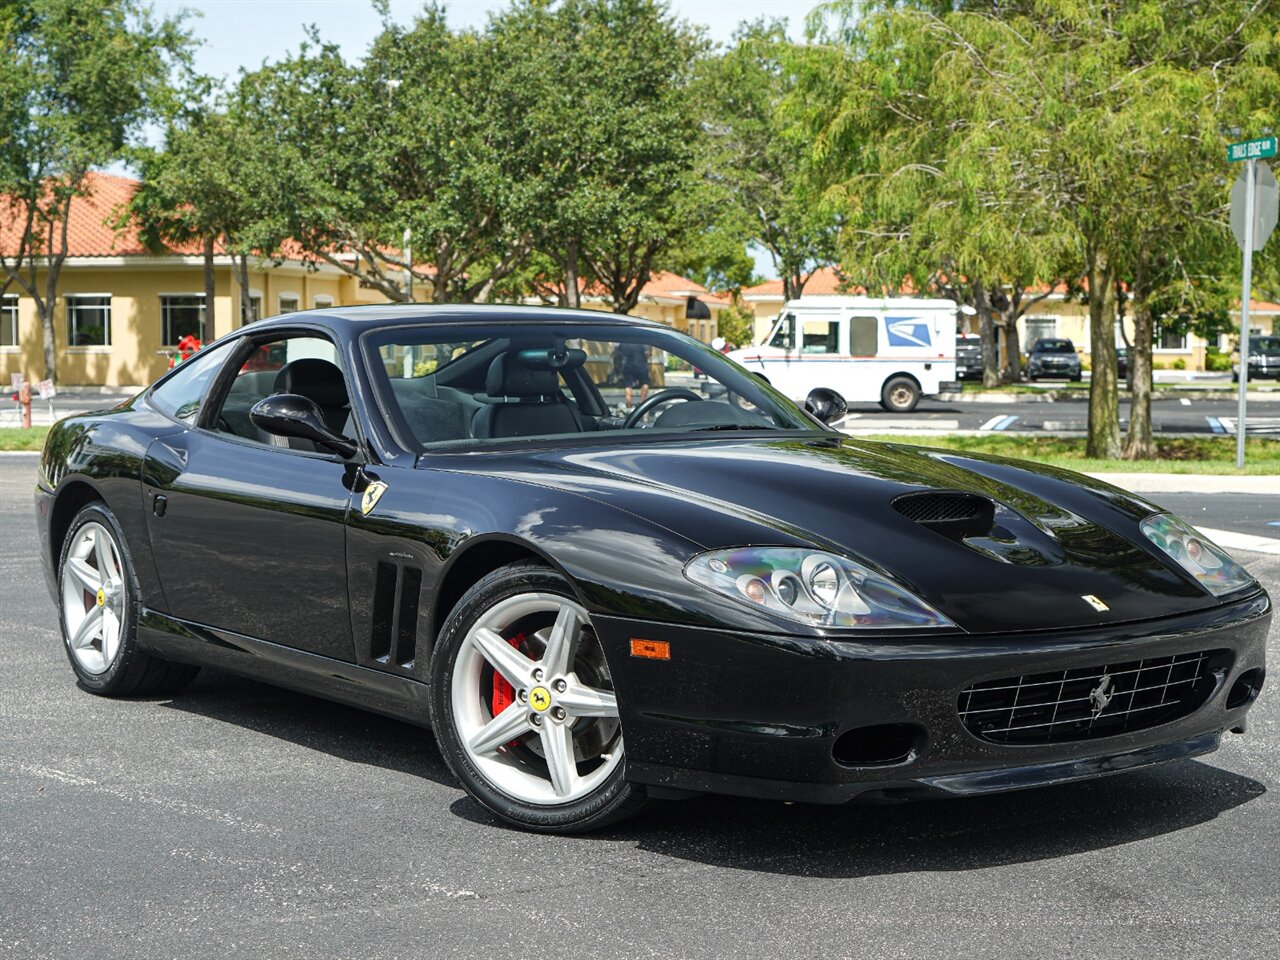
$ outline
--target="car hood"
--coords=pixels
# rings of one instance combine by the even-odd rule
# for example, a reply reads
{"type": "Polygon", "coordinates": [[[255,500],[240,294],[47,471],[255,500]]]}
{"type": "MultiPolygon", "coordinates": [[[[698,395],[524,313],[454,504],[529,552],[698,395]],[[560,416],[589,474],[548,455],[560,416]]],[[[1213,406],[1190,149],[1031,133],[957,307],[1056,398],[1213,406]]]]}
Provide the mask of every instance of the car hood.
{"type": "Polygon", "coordinates": [[[1214,606],[1219,602],[1154,548],[1138,530],[1139,521],[1161,510],[1144,500],[1091,478],[1037,464],[850,438],[791,439],[707,439],[534,451],[501,460],[497,473],[601,500],[664,527],[691,542],[690,552],[751,544],[811,545],[835,551],[879,568],[970,632],[1026,631],[1160,618],[1214,606]],[[903,495],[927,491],[972,494],[993,504],[991,528],[961,538],[916,521],[893,505],[903,495]]]}

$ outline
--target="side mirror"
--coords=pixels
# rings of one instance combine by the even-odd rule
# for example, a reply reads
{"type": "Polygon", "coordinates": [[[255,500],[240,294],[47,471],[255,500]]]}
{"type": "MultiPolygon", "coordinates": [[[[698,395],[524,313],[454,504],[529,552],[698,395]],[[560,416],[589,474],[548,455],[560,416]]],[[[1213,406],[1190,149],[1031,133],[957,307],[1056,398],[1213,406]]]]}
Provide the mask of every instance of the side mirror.
{"type": "Polygon", "coordinates": [[[828,388],[817,387],[808,394],[803,409],[826,425],[838,420],[847,413],[847,404],[845,398],[838,392],[828,388]]]}
{"type": "Polygon", "coordinates": [[[305,439],[332,450],[345,458],[353,457],[358,448],[355,442],[331,430],[325,422],[319,408],[312,400],[297,394],[279,394],[268,397],[254,405],[250,412],[250,420],[256,427],[273,436],[289,437],[305,439]]]}
{"type": "Polygon", "coordinates": [[[761,372],[757,371],[752,371],[753,375],[765,383],[771,385],[771,381],[768,376],[761,372]]]}

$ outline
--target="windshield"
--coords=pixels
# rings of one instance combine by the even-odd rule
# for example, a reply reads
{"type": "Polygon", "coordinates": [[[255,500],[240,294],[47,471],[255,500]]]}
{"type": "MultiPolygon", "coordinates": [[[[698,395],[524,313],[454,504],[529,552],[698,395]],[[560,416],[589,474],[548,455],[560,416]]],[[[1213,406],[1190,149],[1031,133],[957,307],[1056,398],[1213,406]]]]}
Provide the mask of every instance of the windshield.
{"type": "Polygon", "coordinates": [[[1074,353],[1074,346],[1070,340],[1060,339],[1042,339],[1036,342],[1033,352],[1042,353],[1056,353],[1061,354],[1070,353],[1074,353]]]}
{"type": "Polygon", "coordinates": [[[368,334],[363,340],[377,391],[391,423],[410,449],[426,450],[509,441],[575,437],[605,431],[620,439],[650,436],[655,432],[711,433],[715,431],[814,431],[821,428],[768,384],[700,342],[666,328],[616,323],[498,323],[478,325],[431,325],[386,329],[368,334]]]}
{"type": "Polygon", "coordinates": [[[1280,355],[1280,337],[1271,336],[1255,337],[1250,338],[1250,354],[1257,355],[1280,355]]]}

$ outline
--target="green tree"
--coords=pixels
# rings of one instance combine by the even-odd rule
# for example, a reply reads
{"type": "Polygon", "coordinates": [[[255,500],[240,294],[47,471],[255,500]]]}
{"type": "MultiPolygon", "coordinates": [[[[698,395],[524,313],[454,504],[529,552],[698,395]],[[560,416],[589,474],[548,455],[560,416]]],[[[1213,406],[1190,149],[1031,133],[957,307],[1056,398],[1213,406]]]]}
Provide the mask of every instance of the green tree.
{"type": "Polygon", "coordinates": [[[492,20],[489,29],[494,81],[491,95],[501,106],[507,148],[521,181],[512,209],[542,257],[555,267],[558,294],[564,305],[577,306],[585,282],[598,283],[618,313],[633,309],[654,268],[705,226],[713,213],[698,204],[697,176],[701,134],[689,94],[691,72],[704,44],[696,33],[670,16],[665,5],[654,0],[567,0],[554,6],[546,0],[520,0],[492,20]]]}
{"type": "Polygon", "coordinates": [[[215,289],[214,256],[219,248],[232,258],[234,276],[240,290],[241,324],[253,321],[248,262],[255,253],[269,254],[279,239],[258,234],[257,197],[269,171],[261,170],[258,147],[236,114],[228,111],[227,104],[213,97],[209,81],[201,80],[187,96],[185,106],[170,119],[166,129],[163,149],[145,148],[134,153],[143,180],[118,222],[138,225],[144,244],[156,251],[197,241],[201,246],[204,263],[206,335],[211,334],[215,289]]]}
{"type": "Polygon", "coordinates": [[[696,88],[715,175],[727,190],[721,216],[742,231],[745,239],[766,249],[783,284],[785,299],[798,298],[815,270],[835,262],[838,219],[833,209],[815,196],[806,161],[811,145],[805,130],[797,127],[788,105],[795,95],[797,77],[792,67],[798,49],[787,39],[785,21],[762,19],[740,25],[728,50],[702,61],[696,88]]]}
{"type": "Polygon", "coordinates": [[[0,7],[0,193],[10,225],[8,248],[0,251],[0,277],[34,299],[42,327],[45,377],[57,379],[53,317],[60,275],[67,253],[68,212],[73,199],[86,193],[90,170],[119,160],[146,123],[172,106],[169,81],[175,69],[186,66],[190,44],[179,17],[156,19],[137,0],[102,0],[91,4],[70,0],[11,0],[0,7]]]}

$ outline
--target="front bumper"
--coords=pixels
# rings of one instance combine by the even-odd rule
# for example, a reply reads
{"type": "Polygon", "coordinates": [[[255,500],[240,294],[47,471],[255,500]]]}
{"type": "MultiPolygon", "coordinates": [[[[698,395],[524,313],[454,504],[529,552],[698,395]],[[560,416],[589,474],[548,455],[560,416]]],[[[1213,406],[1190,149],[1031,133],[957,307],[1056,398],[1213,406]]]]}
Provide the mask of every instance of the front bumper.
{"type": "Polygon", "coordinates": [[[1223,731],[1243,727],[1250,703],[1227,709],[1227,692],[1246,671],[1263,671],[1271,605],[1264,592],[1232,604],[1168,620],[1114,625],[1103,630],[979,636],[838,639],[735,633],[592,616],[611,667],[626,739],[628,779],[666,790],[725,793],[776,799],[840,804],[862,794],[895,797],[979,794],[1075,780],[1213,751],[1223,731]],[[1183,717],[1155,726],[1103,737],[1038,744],[1001,744],[980,739],[961,724],[957,705],[962,689],[984,680],[1209,650],[1220,651],[1207,700],[1183,717]],[[905,760],[851,765],[835,760],[836,741],[848,731],[888,724],[916,727],[921,733],[905,760]],[[670,660],[637,659],[629,655],[631,637],[669,642],[670,660]]]}

